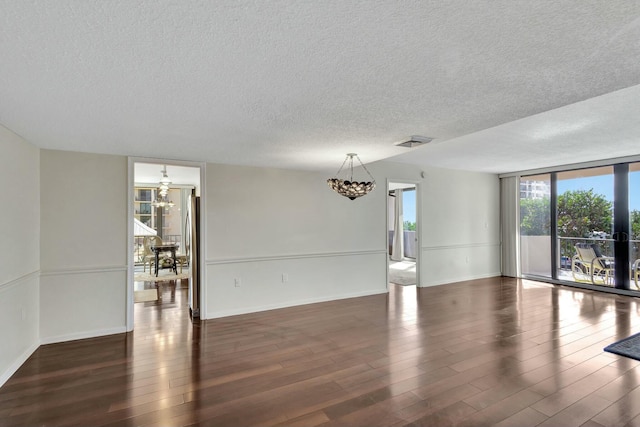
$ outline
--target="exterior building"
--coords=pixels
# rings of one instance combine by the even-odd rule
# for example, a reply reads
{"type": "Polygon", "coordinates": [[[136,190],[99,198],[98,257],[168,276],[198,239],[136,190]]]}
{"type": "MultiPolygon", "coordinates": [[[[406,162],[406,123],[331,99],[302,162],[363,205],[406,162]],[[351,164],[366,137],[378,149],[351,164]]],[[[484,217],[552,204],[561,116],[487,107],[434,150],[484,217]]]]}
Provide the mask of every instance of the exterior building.
{"type": "Polygon", "coordinates": [[[531,180],[531,181],[523,179],[520,182],[520,199],[536,199],[549,198],[551,193],[550,190],[550,183],[543,181],[531,180]]]}

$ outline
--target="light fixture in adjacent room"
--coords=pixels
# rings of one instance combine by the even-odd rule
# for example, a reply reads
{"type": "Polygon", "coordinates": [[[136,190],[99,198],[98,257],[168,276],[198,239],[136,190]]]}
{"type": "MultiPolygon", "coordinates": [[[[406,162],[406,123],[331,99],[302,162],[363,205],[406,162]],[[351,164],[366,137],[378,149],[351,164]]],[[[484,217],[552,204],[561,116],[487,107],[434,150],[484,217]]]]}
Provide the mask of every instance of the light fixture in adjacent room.
{"type": "Polygon", "coordinates": [[[334,177],[327,180],[328,186],[339,194],[352,200],[365,195],[372,191],[375,187],[375,180],[361,161],[358,155],[354,153],[348,153],[342,165],[334,177]],[[370,181],[354,181],[353,174],[353,162],[354,156],[372,180],[370,181]],[[340,174],[347,163],[348,161],[348,170],[344,170],[345,178],[343,179],[339,178],[340,174]]]}
{"type": "Polygon", "coordinates": [[[168,198],[169,185],[172,183],[168,176],[166,170],[166,164],[161,172],[163,176],[159,182],[159,186],[157,192],[157,196],[156,200],[152,202],[152,206],[157,207],[169,208],[174,206],[175,204],[170,200],[168,198]]]}

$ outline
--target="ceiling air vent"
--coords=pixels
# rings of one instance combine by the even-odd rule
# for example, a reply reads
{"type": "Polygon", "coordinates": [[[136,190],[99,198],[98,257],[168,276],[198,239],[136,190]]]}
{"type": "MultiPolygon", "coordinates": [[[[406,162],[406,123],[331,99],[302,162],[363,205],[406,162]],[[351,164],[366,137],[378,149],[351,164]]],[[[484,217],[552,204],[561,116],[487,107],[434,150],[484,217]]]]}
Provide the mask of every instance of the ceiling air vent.
{"type": "Polygon", "coordinates": [[[410,148],[411,148],[427,144],[433,140],[433,138],[421,136],[414,135],[407,141],[397,144],[395,145],[403,147],[410,148]]]}

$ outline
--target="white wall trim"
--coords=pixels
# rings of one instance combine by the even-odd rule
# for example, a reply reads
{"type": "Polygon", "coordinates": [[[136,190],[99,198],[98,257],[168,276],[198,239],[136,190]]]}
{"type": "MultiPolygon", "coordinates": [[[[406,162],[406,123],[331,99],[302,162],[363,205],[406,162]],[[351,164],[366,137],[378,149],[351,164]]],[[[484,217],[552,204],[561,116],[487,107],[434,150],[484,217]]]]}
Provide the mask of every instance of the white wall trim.
{"type": "Polygon", "coordinates": [[[494,243],[480,243],[464,244],[452,245],[430,246],[423,246],[421,249],[425,251],[448,250],[453,249],[472,248],[491,247],[500,247],[499,241],[494,243]]]}
{"type": "Polygon", "coordinates": [[[6,289],[8,289],[25,281],[32,279],[36,277],[40,274],[40,270],[37,270],[27,274],[11,280],[7,282],[0,284],[0,292],[6,289]]]}
{"type": "Polygon", "coordinates": [[[209,318],[210,319],[246,314],[270,310],[290,307],[311,304],[338,300],[343,299],[362,297],[373,295],[385,294],[389,291],[386,288],[375,291],[358,292],[354,293],[320,297],[322,298],[316,298],[304,299],[293,301],[288,301],[285,303],[272,304],[261,306],[232,310],[219,311],[209,318]]]}
{"type": "Polygon", "coordinates": [[[206,260],[206,265],[230,264],[233,263],[261,262],[268,261],[287,260],[296,259],[317,258],[338,257],[343,257],[358,256],[380,254],[384,254],[388,251],[382,250],[370,250],[366,251],[336,252],[311,253],[301,254],[292,254],[256,257],[231,258],[206,260]]]}
{"type": "Polygon", "coordinates": [[[39,347],[39,343],[35,343],[28,348],[14,361],[12,365],[8,367],[2,375],[0,375],[0,387],[4,385],[17,371],[27,360],[39,347]]]}
{"type": "Polygon", "coordinates": [[[446,285],[462,282],[482,279],[496,277],[500,277],[502,276],[501,272],[495,272],[479,275],[473,275],[461,277],[456,277],[455,279],[447,280],[449,279],[442,280],[435,282],[426,284],[422,284],[417,287],[428,287],[446,285]]]}
{"type": "MultiPolygon", "coordinates": [[[[127,252],[127,279],[126,304],[126,320],[125,318],[127,332],[133,331],[134,325],[134,285],[135,263],[133,252],[129,249],[127,252]]],[[[128,173],[127,184],[127,238],[129,242],[134,233],[134,198],[135,184],[134,180],[135,176],[135,159],[129,156],[127,168],[128,173]]]]}
{"type": "Polygon", "coordinates": [[[123,333],[127,332],[125,326],[113,328],[90,331],[84,331],[79,333],[67,334],[49,337],[41,338],[40,344],[42,345],[83,339],[92,338],[116,334],[123,333]]]}
{"type": "Polygon", "coordinates": [[[52,270],[46,270],[41,272],[41,276],[45,277],[50,276],[68,275],[83,274],[96,274],[114,272],[127,272],[127,266],[106,266],[104,267],[75,268],[71,268],[52,270]]]}

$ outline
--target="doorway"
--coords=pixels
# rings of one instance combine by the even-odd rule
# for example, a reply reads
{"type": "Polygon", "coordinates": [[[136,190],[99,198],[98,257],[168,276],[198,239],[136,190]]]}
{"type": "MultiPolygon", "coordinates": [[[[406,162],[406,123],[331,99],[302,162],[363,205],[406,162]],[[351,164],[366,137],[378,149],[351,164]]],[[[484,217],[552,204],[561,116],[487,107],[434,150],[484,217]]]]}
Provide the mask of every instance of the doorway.
{"type": "Polygon", "coordinates": [[[415,286],[419,283],[418,278],[420,253],[419,234],[418,196],[417,183],[403,182],[389,182],[387,192],[387,225],[388,243],[387,247],[388,253],[388,283],[403,286],[415,286]]]}
{"type": "MultiPolygon", "coordinates": [[[[198,243],[198,249],[203,246],[198,236],[192,236],[194,228],[190,216],[191,199],[196,196],[200,199],[204,182],[204,165],[196,163],[143,159],[130,159],[129,164],[129,240],[132,244],[128,253],[129,275],[127,297],[127,330],[133,330],[135,322],[137,327],[154,321],[163,309],[183,309],[187,311],[193,306],[191,299],[194,277],[202,279],[203,275],[200,269],[203,256],[202,252],[191,247],[194,241],[198,243]],[[198,262],[194,262],[194,253],[198,262]]],[[[199,291],[198,307],[202,306],[204,295],[199,291]]],[[[199,225],[203,224],[200,217],[199,225]]],[[[201,226],[194,229],[202,230],[201,226]]]]}

